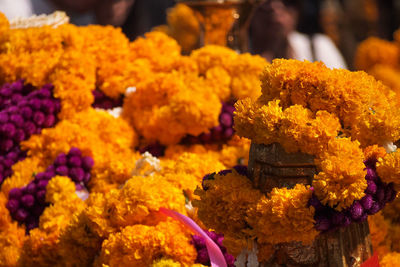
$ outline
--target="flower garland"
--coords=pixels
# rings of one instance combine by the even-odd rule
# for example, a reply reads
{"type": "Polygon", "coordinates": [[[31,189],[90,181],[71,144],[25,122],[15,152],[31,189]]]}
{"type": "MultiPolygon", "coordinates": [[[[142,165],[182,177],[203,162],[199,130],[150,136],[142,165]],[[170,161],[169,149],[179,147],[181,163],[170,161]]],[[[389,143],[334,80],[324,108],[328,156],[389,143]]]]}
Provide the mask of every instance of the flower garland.
{"type": "Polygon", "coordinates": [[[274,188],[265,197],[258,189],[254,189],[249,179],[234,172],[228,174],[214,175],[213,179],[205,181],[203,190],[198,188],[195,192],[201,199],[193,202],[198,209],[199,217],[205,225],[225,234],[226,240],[225,244],[234,255],[238,255],[241,249],[252,249],[248,241],[256,239],[261,250],[273,252],[273,245],[283,242],[301,241],[306,244],[312,242],[319,231],[326,231],[350,224],[353,221],[364,221],[368,214],[374,214],[395,198],[400,179],[397,173],[399,152],[387,153],[383,148],[373,144],[383,145],[399,138],[399,119],[395,106],[394,93],[364,73],[353,73],[343,70],[330,70],[321,63],[300,62],[293,60],[275,60],[266,69],[262,77],[262,95],[256,102],[249,99],[241,100],[236,103],[235,126],[238,135],[249,138],[254,142],[263,144],[280,143],[288,153],[299,152],[315,155],[314,162],[319,172],[314,177],[311,188],[303,185],[296,185],[293,189],[274,188]],[[386,129],[385,134],[379,129],[386,129]]]}

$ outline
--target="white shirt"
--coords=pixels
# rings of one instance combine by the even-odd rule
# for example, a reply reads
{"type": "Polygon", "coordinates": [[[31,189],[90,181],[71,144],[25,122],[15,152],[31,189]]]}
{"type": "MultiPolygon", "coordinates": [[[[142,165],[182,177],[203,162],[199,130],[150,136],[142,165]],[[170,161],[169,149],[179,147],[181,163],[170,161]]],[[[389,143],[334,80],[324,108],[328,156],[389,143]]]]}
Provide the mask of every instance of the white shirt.
{"type": "MultiPolygon", "coordinates": [[[[29,17],[33,15],[50,14],[57,10],[56,6],[55,6],[48,0],[0,0],[0,12],[4,13],[6,17],[10,20],[19,17],[29,17]]],[[[79,14],[69,13],[71,23],[79,25],[84,25],[91,24],[95,22],[94,13],[90,12],[86,14],[79,14]]]]}
{"type": "Polygon", "coordinates": [[[298,32],[293,32],[289,34],[288,39],[290,45],[294,52],[295,59],[301,60],[316,61],[322,61],[327,67],[331,68],[339,68],[348,69],[344,59],[339,51],[331,39],[327,36],[323,34],[313,34],[312,39],[314,50],[314,59],[311,47],[311,40],[308,35],[302,34],[298,32]]]}

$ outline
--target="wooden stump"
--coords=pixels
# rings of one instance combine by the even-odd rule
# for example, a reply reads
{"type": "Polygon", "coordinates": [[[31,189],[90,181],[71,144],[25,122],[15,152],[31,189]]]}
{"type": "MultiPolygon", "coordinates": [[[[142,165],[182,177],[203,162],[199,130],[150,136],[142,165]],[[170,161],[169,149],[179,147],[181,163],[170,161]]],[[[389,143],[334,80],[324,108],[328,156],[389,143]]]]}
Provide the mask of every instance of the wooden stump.
{"type": "MultiPolygon", "coordinates": [[[[275,252],[268,262],[264,262],[261,266],[271,266],[275,267],[280,266],[303,266],[336,267],[359,266],[372,255],[372,249],[368,224],[366,221],[361,223],[352,223],[350,226],[333,231],[319,234],[313,244],[308,246],[303,246],[300,242],[284,243],[275,246],[275,252]]],[[[283,188],[281,187],[293,188],[296,184],[300,183],[311,185],[313,177],[317,172],[313,156],[300,153],[287,154],[281,145],[276,143],[269,145],[256,144],[252,143],[250,148],[249,169],[249,174],[255,188],[259,189],[265,194],[269,192],[275,187],[283,188]]]]}

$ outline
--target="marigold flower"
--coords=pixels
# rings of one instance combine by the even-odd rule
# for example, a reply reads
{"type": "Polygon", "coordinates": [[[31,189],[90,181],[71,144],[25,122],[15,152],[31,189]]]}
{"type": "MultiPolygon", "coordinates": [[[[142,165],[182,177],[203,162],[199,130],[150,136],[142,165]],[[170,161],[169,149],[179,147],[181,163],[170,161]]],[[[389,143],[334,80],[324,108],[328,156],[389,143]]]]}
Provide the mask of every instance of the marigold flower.
{"type": "Polygon", "coordinates": [[[314,208],[307,205],[312,193],[306,186],[298,184],[293,189],[281,188],[275,188],[266,196],[260,198],[257,204],[248,210],[247,215],[247,220],[252,229],[250,232],[257,238],[257,242],[262,244],[265,243],[273,244],[285,242],[300,241],[307,243],[311,243],[315,238],[318,233],[314,228],[314,208]]]}
{"type": "Polygon", "coordinates": [[[355,65],[357,69],[367,71],[375,65],[379,64],[383,64],[394,67],[398,67],[399,54],[399,50],[398,46],[394,43],[381,39],[374,37],[370,37],[362,42],[357,48],[355,59],[355,65]]]}
{"type": "Polygon", "coordinates": [[[96,262],[98,267],[104,264],[108,266],[150,266],[154,261],[160,257],[170,258],[183,264],[189,264],[193,263],[196,257],[196,251],[193,245],[190,244],[191,236],[182,227],[178,222],[169,220],[161,223],[154,226],[140,225],[127,226],[118,233],[110,235],[108,239],[103,242],[101,253],[96,262]]]}

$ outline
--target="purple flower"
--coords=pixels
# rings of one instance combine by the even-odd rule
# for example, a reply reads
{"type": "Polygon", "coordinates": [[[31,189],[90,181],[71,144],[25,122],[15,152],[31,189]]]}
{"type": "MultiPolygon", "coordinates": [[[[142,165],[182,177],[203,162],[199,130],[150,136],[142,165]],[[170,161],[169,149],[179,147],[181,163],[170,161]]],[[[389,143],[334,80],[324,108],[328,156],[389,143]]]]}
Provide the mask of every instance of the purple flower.
{"type": "Polygon", "coordinates": [[[22,205],[28,208],[33,206],[35,201],[35,198],[30,194],[26,194],[21,197],[21,201],[22,205]]]}
{"type": "Polygon", "coordinates": [[[59,166],[66,165],[67,163],[67,157],[65,153],[60,153],[56,158],[54,162],[55,165],[59,166]]]}
{"type": "Polygon", "coordinates": [[[243,176],[247,176],[247,173],[248,169],[246,165],[237,165],[233,167],[236,171],[237,172],[241,175],[243,176]]]}
{"type": "Polygon", "coordinates": [[[384,187],[380,186],[380,188],[379,186],[376,192],[376,197],[379,202],[383,202],[385,197],[385,191],[384,187]]]}
{"type": "Polygon", "coordinates": [[[22,190],[19,188],[12,188],[9,192],[9,199],[20,199],[22,196],[22,190]]]}
{"type": "Polygon", "coordinates": [[[62,166],[58,166],[56,169],[56,174],[63,176],[68,176],[69,171],[67,166],[63,165],[62,166]]]}
{"type": "Polygon", "coordinates": [[[215,172],[210,174],[205,175],[202,179],[202,187],[204,191],[208,190],[208,188],[205,184],[204,182],[207,180],[213,180],[215,179],[214,176],[216,174],[215,172]]]}
{"type": "Polygon", "coordinates": [[[22,222],[26,220],[26,219],[29,215],[28,211],[24,210],[26,209],[21,208],[19,209],[18,209],[14,216],[14,217],[17,221],[22,222]]]}
{"type": "Polygon", "coordinates": [[[371,180],[367,180],[367,187],[365,191],[366,193],[371,194],[375,194],[377,190],[377,186],[375,182],[371,180]]]}
{"type": "Polygon", "coordinates": [[[33,113],[31,108],[29,107],[24,107],[22,108],[21,109],[21,115],[26,119],[28,119],[32,118],[33,113]]]}
{"type": "Polygon", "coordinates": [[[219,120],[221,125],[225,127],[231,127],[233,122],[232,117],[232,115],[228,113],[221,113],[220,116],[219,120]]]}
{"type": "Polygon", "coordinates": [[[72,147],[69,152],[68,155],[69,156],[76,156],[80,157],[82,156],[81,154],[81,150],[79,148],[73,147],[72,147]]]}
{"type": "Polygon", "coordinates": [[[29,106],[34,110],[39,110],[41,105],[41,101],[39,99],[35,98],[31,99],[29,102],[29,106]]]}
{"type": "Polygon", "coordinates": [[[94,164],[94,160],[90,157],[86,156],[88,157],[83,157],[82,160],[82,167],[85,169],[83,170],[89,171],[91,170],[94,164]]]}
{"type": "Polygon", "coordinates": [[[36,191],[36,184],[32,182],[30,183],[26,186],[25,192],[27,192],[29,194],[34,195],[36,191]]]}
{"type": "Polygon", "coordinates": [[[22,127],[24,123],[24,120],[22,116],[18,114],[14,114],[10,116],[10,121],[14,123],[17,127],[22,127]]]}
{"type": "Polygon", "coordinates": [[[70,166],[75,167],[79,167],[83,164],[82,163],[81,157],[77,156],[73,156],[69,158],[68,163],[70,166]]]}
{"type": "Polygon", "coordinates": [[[35,113],[34,111],[33,117],[33,121],[34,121],[36,125],[41,126],[45,121],[45,116],[42,112],[38,111],[36,111],[35,113]]]}
{"type": "Polygon", "coordinates": [[[51,127],[55,124],[56,120],[56,117],[54,115],[50,114],[51,115],[47,115],[44,120],[43,125],[43,127],[47,128],[51,127]]]}
{"type": "Polygon", "coordinates": [[[9,118],[10,117],[6,114],[8,113],[2,112],[0,112],[0,123],[4,124],[4,123],[8,122],[9,118]]]}
{"type": "Polygon", "coordinates": [[[234,132],[235,131],[231,128],[226,128],[224,131],[223,136],[225,139],[229,139],[233,136],[234,132]]]}
{"type": "Polygon", "coordinates": [[[0,147],[2,151],[6,151],[6,152],[12,149],[10,148],[13,148],[14,144],[14,143],[11,139],[7,139],[9,140],[5,140],[1,141],[0,146],[0,147]]]}
{"type": "Polygon", "coordinates": [[[10,213],[14,213],[18,210],[19,206],[19,201],[15,199],[11,199],[7,202],[6,207],[10,212],[10,213]]]}
{"type": "Polygon", "coordinates": [[[15,125],[11,123],[4,123],[6,124],[2,125],[1,129],[4,134],[8,137],[12,138],[14,136],[16,129],[15,125]]]}
{"type": "Polygon", "coordinates": [[[82,168],[79,168],[76,167],[72,168],[69,172],[69,176],[74,180],[78,182],[82,182],[85,176],[85,173],[82,168]]]}
{"type": "Polygon", "coordinates": [[[319,231],[325,231],[329,230],[331,226],[331,222],[330,221],[327,217],[323,216],[317,216],[316,222],[315,224],[315,228],[319,231]]]}
{"type": "Polygon", "coordinates": [[[366,168],[367,172],[366,177],[365,175],[365,179],[373,181],[376,181],[378,178],[376,171],[370,168],[366,168]]]}
{"type": "Polygon", "coordinates": [[[15,139],[16,143],[19,143],[25,140],[26,139],[26,135],[24,131],[21,129],[17,129],[14,136],[14,141],[15,139]]]}
{"type": "Polygon", "coordinates": [[[220,175],[224,176],[230,173],[232,173],[232,170],[228,169],[227,170],[223,170],[219,172],[218,171],[218,175],[220,175]]]}
{"type": "Polygon", "coordinates": [[[360,201],[360,202],[362,206],[365,210],[369,210],[372,206],[373,202],[373,199],[371,195],[365,195],[360,201]]]}
{"type": "Polygon", "coordinates": [[[44,189],[42,190],[37,191],[36,196],[37,201],[41,204],[44,204],[45,202],[46,191],[44,189]]]}
{"type": "Polygon", "coordinates": [[[24,123],[24,129],[27,136],[29,136],[33,135],[36,131],[37,130],[36,125],[32,122],[28,121],[24,123]]]}
{"type": "Polygon", "coordinates": [[[360,219],[363,214],[364,210],[361,204],[357,201],[355,201],[352,205],[349,210],[352,218],[354,220],[360,219]]]}
{"type": "Polygon", "coordinates": [[[45,189],[49,181],[47,180],[37,180],[37,188],[38,190],[43,189],[45,189]]]}

